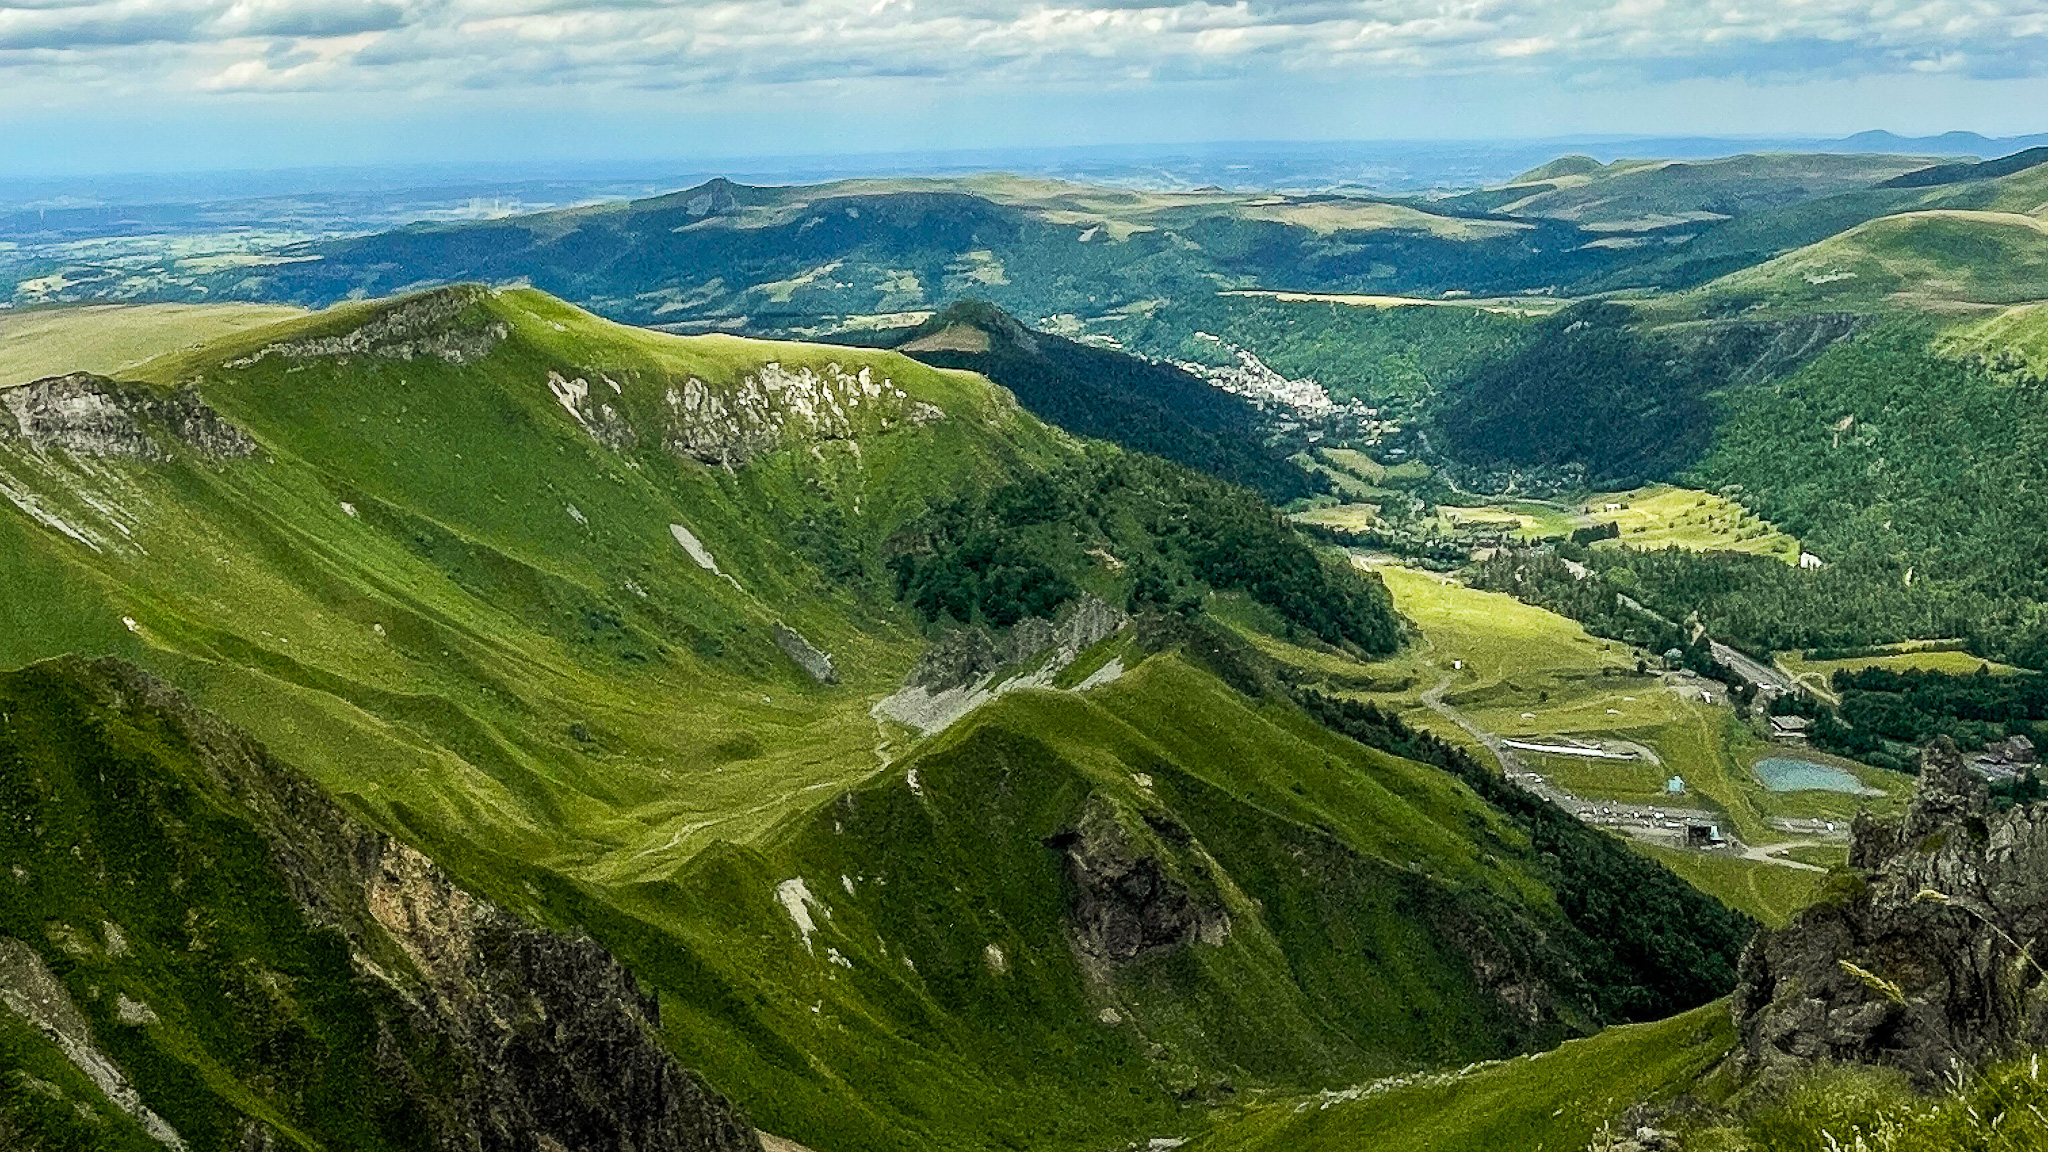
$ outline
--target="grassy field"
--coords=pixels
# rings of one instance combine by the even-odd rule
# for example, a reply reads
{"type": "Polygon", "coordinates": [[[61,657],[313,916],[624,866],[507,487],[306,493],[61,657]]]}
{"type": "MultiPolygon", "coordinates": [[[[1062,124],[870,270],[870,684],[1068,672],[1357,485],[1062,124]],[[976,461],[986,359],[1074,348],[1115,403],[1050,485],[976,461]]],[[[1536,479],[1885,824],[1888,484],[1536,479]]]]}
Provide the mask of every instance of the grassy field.
{"type": "Polygon", "coordinates": [[[231,333],[304,315],[302,308],[239,303],[214,305],[161,304],[139,305],[102,305],[37,309],[17,312],[0,310],[0,387],[74,371],[116,374],[178,347],[199,345],[231,333]]]}
{"type": "Polygon", "coordinates": [[[2048,303],[2028,303],[2004,309],[1989,318],[1972,319],[1954,326],[1937,341],[1937,348],[1947,355],[1982,355],[1993,358],[2004,352],[2016,356],[2038,373],[2048,368],[2048,303]]]}
{"type": "Polygon", "coordinates": [[[1346,532],[1362,532],[1371,529],[1378,523],[1380,505],[1368,503],[1346,503],[1316,508],[1293,514],[1293,519],[1300,523],[1322,526],[1346,532]]]}
{"type": "Polygon", "coordinates": [[[1972,675],[1986,671],[1994,675],[2015,674],[2019,669],[1959,650],[1943,649],[1923,649],[1880,655],[1839,659],[1812,659],[1798,653],[1781,653],[1776,660],[1784,669],[1802,678],[1817,677],[1823,687],[1837,670],[1852,672],[1870,668],[1880,668],[1896,671],[1920,670],[1955,675],[1972,675]]]}
{"type": "Polygon", "coordinates": [[[1566,536],[1584,521],[1574,513],[1548,504],[1529,501],[1513,501],[1501,503],[1468,507],[1449,505],[1438,505],[1437,514],[1457,529],[1504,529],[1517,538],[1527,540],[1566,536]]]}
{"type": "Polygon", "coordinates": [[[1329,293],[1253,290],[1230,290],[1223,295],[1266,298],[1281,302],[1334,304],[1362,308],[1386,308],[1429,306],[1475,309],[1480,311],[1527,317],[1548,315],[1570,305],[1574,301],[1564,298],[1539,296],[1489,297],[1447,297],[1437,298],[1348,293],[1329,293]]]}
{"type": "Polygon", "coordinates": [[[1189,1146],[1191,1152],[1333,1152],[1372,1149],[1376,1152],[1501,1152],[1539,1149],[1572,1152],[1583,1148],[1635,1101],[1666,1098],[1689,1090],[1728,1052],[1735,1038],[1725,1005],[1716,1003],[1658,1023],[1615,1028],[1540,1055],[1449,1075],[1363,1086],[1354,1092],[1250,1106],[1189,1146]]]}
{"type": "Polygon", "coordinates": [[[1817,900],[1828,877],[1823,873],[1781,866],[1730,855],[1720,855],[1662,847],[1631,840],[1631,847],[1666,865],[1689,882],[1770,927],[1783,927],[1798,912],[1817,900]]]}
{"type": "Polygon", "coordinates": [[[1453,579],[1395,565],[1376,565],[1403,616],[1417,625],[1421,640],[1393,658],[1360,668],[1338,654],[1309,652],[1246,629],[1267,652],[1335,685],[1353,684],[1353,694],[1397,710],[1406,720],[1478,752],[1483,747],[1468,731],[1424,702],[1423,694],[1442,684],[1442,701],[1485,731],[1512,738],[1572,736],[1647,748],[1657,760],[1613,761],[1536,753],[1517,753],[1533,769],[1572,794],[1637,806],[1673,804],[1716,810],[1745,843],[1772,844],[1792,838],[1769,822],[1778,816],[1848,820],[1862,806],[1890,812],[1912,783],[1889,772],[1841,762],[1867,785],[1887,792],[1883,799],[1820,792],[1772,793],[1749,770],[1755,760],[1779,752],[1729,712],[1718,684],[1636,672],[1638,654],[1624,644],[1592,637],[1573,621],[1505,596],[1468,588],[1453,579]],[[1680,801],[1666,797],[1664,783],[1674,773],[1684,778],[1688,794],[1680,801]]]}
{"type": "Polygon", "coordinates": [[[1726,497],[1662,484],[1627,492],[1593,496],[1584,507],[1590,524],[1618,524],[1621,536],[1602,545],[1653,549],[1675,547],[1696,551],[1725,550],[1776,556],[1790,562],[1798,561],[1799,542],[1726,497]]]}

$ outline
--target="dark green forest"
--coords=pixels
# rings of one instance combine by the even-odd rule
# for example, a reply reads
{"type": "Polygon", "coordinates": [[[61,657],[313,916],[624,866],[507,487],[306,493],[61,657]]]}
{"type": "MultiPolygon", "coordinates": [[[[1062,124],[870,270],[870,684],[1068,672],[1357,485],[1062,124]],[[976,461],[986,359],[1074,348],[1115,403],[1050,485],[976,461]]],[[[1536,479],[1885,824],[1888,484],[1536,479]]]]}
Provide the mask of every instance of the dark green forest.
{"type": "Polygon", "coordinates": [[[936,509],[894,540],[889,562],[898,595],[927,618],[1007,626],[1027,616],[1048,616],[1086,589],[1110,582],[1133,608],[1195,612],[1208,591],[1241,591],[1278,612],[1288,628],[1371,655],[1394,652],[1403,633],[1390,596],[1377,578],[1326,557],[1253,492],[1141,454],[1092,445],[1078,460],[1056,471],[1035,475],[936,509]]]}
{"type": "Polygon", "coordinates": [[[1278,503],[1312,494],[1313,478],[1284,459],[1285,453],[1267,448],[1266,419],[1250,401],[1215,388],[1176,366],[1027,329],[991,303],[966,299],[904,335],[905,342],[959,328],[979,333],[987,340],[985,350],[908,348],[905,353],[929,365],[975,371],[1011,390],[1031,413],[1076,435],[1108,440],[1260,491],[1278,503]]]}

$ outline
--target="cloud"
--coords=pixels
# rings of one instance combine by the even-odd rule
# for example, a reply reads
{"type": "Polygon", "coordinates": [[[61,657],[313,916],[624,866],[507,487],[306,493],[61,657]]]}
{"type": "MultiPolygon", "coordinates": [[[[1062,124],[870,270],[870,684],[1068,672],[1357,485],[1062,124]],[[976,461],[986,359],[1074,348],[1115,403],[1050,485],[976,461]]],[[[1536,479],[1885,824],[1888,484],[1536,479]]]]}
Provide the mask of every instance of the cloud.
{"type": "Polygon", "coordinates": [[[69,60],[81,77],[171,93],[288,87],[413,93],[474,88],[709,90],[869,80],[933,84],[1123,85],[1220,78],[1254,82],[1277,73],[1331,77],[1502,73],[1632,77],[1642,83],[1692,78],[1898,75],[1931,71],[1997,78],[2048,74],[2048,0],[1160,0],[1061,0],[1022,4],[997,0],[0,0],[0,59],[69,60]],[[280,49],[304,54],[281,63],[280,49]]]}
{"type": "Polygon", "coordinates": [[[212,28],[221,36],[319,38],[349,36],[367,32],[393,30],[406,24],[413,15],[405,5],[393,2],[367,2],[356,0],[236,0],[212,22],[212,28]]]}

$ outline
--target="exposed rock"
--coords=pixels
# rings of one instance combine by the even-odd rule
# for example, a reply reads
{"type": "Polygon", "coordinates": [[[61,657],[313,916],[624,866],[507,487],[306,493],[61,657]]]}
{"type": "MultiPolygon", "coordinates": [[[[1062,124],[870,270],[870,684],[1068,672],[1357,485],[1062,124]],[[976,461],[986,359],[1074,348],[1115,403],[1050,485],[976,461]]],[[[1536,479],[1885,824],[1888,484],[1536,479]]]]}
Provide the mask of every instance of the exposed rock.
{"type": "Polygon", "coordinates": [[[134,1026],[145,1026],[159,1023],[159,1017],[145,1002],[134,1000],[122,994],[117,996],[116,1009],[117,1020],[124,1024],[134,1026]]]}
{"type": "Polygon", "coordinates": [[[372,320],[345,334],[304,338],[270,345],[249,357],[228,363],[226,367],[246,367],[272,356],[296,360],[353,356],[404,361],[432,357],[458,366],[482,359],[510,334],[510,326],[473,307],[487,299],[488,289],[474,285],[462,285],[426,292],[381,310],[372,320]]]}
{"type": "Polygon", "coordinates": [[[819,684],[835,684],[839,681],[830,655],[818,649],[799,633],[783,624],[777,623],[773,630],[773,638],[776,645],[819,684]]]}
{"type": "Polygon", "coordinates": [[[1785,930],[1757,936],[1743,956],[1733,1010],[1742,1040],[1736,1057],[1744,1066],[1768,1070],[1824,1060],[1894,1066],[1931,1085],[1957,1062],[1972,1066],[2024,1046],[2048,1044],[2048,976],[2037,961],[2048,941],[2048,806],[2036,805],[1992,815],[1984,782],[1945,737],[1926,750],[1918,791],[1902,821],[1888,822],[1860,816],[1852,831],[1853,890],[1809,910],[1785,930]]]}
{"type": "Polygon", "coordinates": [[[756,1152],[760,1143],[739,1111],[670,1058],[660,1041],[659,1005],[618,961],[593,941],[562,937],[466,891],[420,852],[352,820],[312,784],[238,732],[191,707],[181,696],[128,665],[103,660],[86,673],[105,707],[151,711],[195,751],[197,761],[252,818],[282,881],[308,919],[340,931],[366,983],[385,989],[394,1015],[379,1022],[392,1041],[378,1045],[377,1058],[392,1082],[417,1101],[420,1123],[432,1129],[437,1147],[475,1152],[547,1152],[552,1149],[613,1148],[653,1152],[756,1152]],[[434,1052],[432,1066],[414,1064],[420,1052],[434,1052]]]}
{"type": "MultiPolygon", "coordinates": [[[[636,442],[637,436],[629,422],[612,404],[601,397],[592,400],[592,387],[584,377],[568,378],[553,370],[548,373],[548,386],[557,401],[595,441],[614,451],[625,451],[636,442]]],[[[600,378],[617,395],[619,385],[600,378]]]]}
{"type": "Polygon", "coordinates": [[[144,384],[122,383],[88,373],[74,373],[0,391],[0,408],[10,420],[0,420],[0,439],[19,437],[38,451],[60,450],[77,457],[168,460],[178,444],[207,457],[235,458],[251,456],[257,447],[248,436],[212,409],[190,387],[164,395],[144,384]]]}
{"type": "Polygon", "coordinates": [[[1047,839],[1047,846],[1062,851],[1072,887],[1069,924],[1075,948],[1086,966],[1097,973],[1157,953],[1178,950],[1199,941],[1210,946],[1220,945],[1230,936],[1230,917],[1221,906],[1198,901],[1183,884],[1172,877],[1157,856],[1138,852],[1112,808],[1098,797],[1089,803],[1075,827],[1047,839]]]}
{"type": "Polygon", "coordinates": [[[97,1047],[89,1025],[72,1000],[65,986],[53,976],[39,955],[25,943],[0,936],[0,1006],[10,1010],[48,1039],[117,1107],[132,1117],[152,1139],[177,1152],[183,1152],[187,1144],[169,1124],[148,1108],[118,1066],[97,1047]]]}
{"type": "Polygon", "coordinates": [[[807,366],[793,369],[772,361],[729,388],[719,388],[694,377],[667,391],[663,447],[672,454],[704,463],[736,468],[790,440],[851,440],[861,433],[928,424],[944,418],[942,410],[911,398],[887,378],[876,379],[869,366],[850,372],[837,363],[828,363],[821,372],[807,366]]]}
{"type": "MultiPolygon", "coordinates": [[[[1121,610],[1089,594],[1072,605],[1058,623],[1033,616],[997,636],[975,627],[946,633],[928,647],[902,689],[876,704],[873,713],[929,733],[940,731],[984,704],[1019,689],[1048,687],[1084,650],[1118,632],[1130,618],[1121,610]],[[1020,674],[998,678],[1006,669],[1036,661],[1036,666],[1020,674]]],[[[1090,676],[1088,688],[1107,681],[1112,674],[1090,676]]]]}
{"type": "Polygon", "coordinates": [[[930,645],[909,677],[909,683],[937,691],[969,684],[1053,649],[1062,668],[1085,649],[1114,634],[1130,620],[1126,612],[1092,595],[1083,595],[1056,621],[1029,616],[997,635],[976,627],[946,632],[930,645]]]}

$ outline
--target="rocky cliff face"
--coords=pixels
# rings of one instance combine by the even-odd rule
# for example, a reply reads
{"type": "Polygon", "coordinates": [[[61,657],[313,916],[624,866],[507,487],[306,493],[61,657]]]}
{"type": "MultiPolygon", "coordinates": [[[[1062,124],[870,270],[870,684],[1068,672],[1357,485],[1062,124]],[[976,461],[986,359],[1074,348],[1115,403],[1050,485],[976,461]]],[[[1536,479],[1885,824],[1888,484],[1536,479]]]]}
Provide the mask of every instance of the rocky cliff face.
{"type": "Polygon", "coordinates": [[[167,459],[180,444],[204,456],[220,458],[247,457],[257,449],[248,436],[213,410],[191,389],[161,395],[145,385],[124,383],[88,373],[74,373],[0,391],[0,439],[19,438],[39,452],[58,450],[83,458],[167,459]]]}
{"type": "Polygon", "coordinates": [[[330,1123],[329,1147],[414,1147],[491,1152],[611,1149],[639,1152],[758,1152],[760,1141],[739,1111],[671,1059],[660,1043],[659,1005],[597,944],[548,932],[465,890],[420,853],[354,821],[303,778],[133,667],[113,662],[41,666],[0,679],[10,705],[0,760],[25,775],[6,796],[106,787],[107,797],[82,797],[90,813],[122,808],[118,830],[43,810],[36,826],[67,827],[79,866],[106,885],[163,892],[159,899],[122,909],[64,876],[71,850],[9,855],[16,886],[0,893],[0,1004],[25,1017],[115,1104],[169,1148],[212,1146],[205,1132],[236,1131],[243,1148],[295,1144],[330,1123]],[[243,1098],[197,1099],[153,1057],[123,1070],[116,1061],[141,1039],[175,1051],[211,1036],[197,1005],[241,983],[278,1005],[252,1004],[229,1049],[205,1057],[243,1074],[243,1098]],[[297,1115],[329,1082],[364,1083],[377,1083],[374,1113],[411,1118],[375,1143],[335,1118],[333,1097],[315,1114],[297,1115]],[[261,950],[297,936],[337,940],[353,978],[314,999],[319,973],[261,950]],[[36,938],[35,922],[93,922],[106,923],[104,949],[81,945],[79,932],[49,932],[48,967],[8,930],[36,938]],[[80,728],[66,755],[120,766],[87,772],[43,756],[58,715],[80,728]],[[70,980],[68,996],[84,1007],[63,1011],[66,986],[49,972],[77,972],[83,962],[98,974],[70,980]],[[108,981],[133,993],[109,1010],[102,990],[108,981]],[[287,892],[267,910],[241,893],[287,892]],[[180,916],[150,918],[164,902],[192,905],[180,916]],[[43,717],[23,705],[55,700],[62,709],[43,717]],[[228,889],[226,901],[206,900],[212,884],[228,889]]]}
{"type": "Polygon", "coordinates": [[[1925,752],[1919,790],[1903,820],[1890,823],[1860,816],[1852,831],[1851,872],[1837,898],[1810,909],[1783,931],[1758,936],[1744,955],[1733,1008],[1742,1041],[1736,1059],[1749,1068],[1768,1070],[1826,1060],[1893,1066],[1929,1084],[1959,1063],[1970,1067],[2020,1046],[2048,1044],[2048,974],[2041,966],[2048,940],[2048,804],[1993,814],[1983,782],[1945,738],[1925,752]]]}
{"type": "Polygon", "coordinates": [[[347,357],[405,361],[432,357],[458,366],[482,359],[510,334],[510,326],[476,307],[484,301],[490,290],[476,285],[459,285],[423,293],[380,312],[375,318],[352,330],[340,334],[305,338],[269,345],[244,359],[228,363],[228,367],[243,367],[273,356],[294,360],[347,357]]]}
{"type": "Polygon", "coordinates": [[[930,423],[944,418],[941,409],[910,397],[886,377],[878,379],[865,365],[852,372],[833,362],[820,371],[807,366],[792,368],[771,361],[726,389],[693,377],[665,392],[662,443],[671,454],[705,463],[737,467],[794,439],[810,441],[853,440],[862,434],[930,423]]]}
{"type": "MultiPolygon", "coordinates": [[[[1199,942],[1214,947],[1230,937],[1230,917],[1220,905],[1197,899],[1184,884],[1172,877],[1157,855],[1139,850],[1107,804],[1098,799],[1090,804],[1075,827],[1049,839],[1048,846],[1061,850],[1071,884],[1069,926],[1073,944],[1084,969],[1099,976],[1111,968],[1153,954],[1177,950],[1199,942]]],[[[1167,823],[1156,829],[1162,837],[1186,842],[1190,835],[1176,824],[1167,823]]]]}

